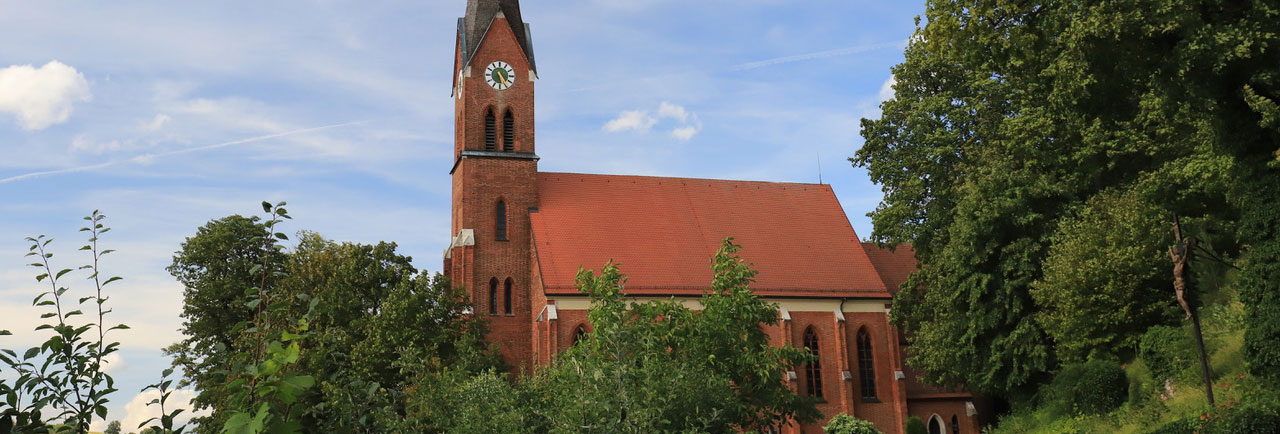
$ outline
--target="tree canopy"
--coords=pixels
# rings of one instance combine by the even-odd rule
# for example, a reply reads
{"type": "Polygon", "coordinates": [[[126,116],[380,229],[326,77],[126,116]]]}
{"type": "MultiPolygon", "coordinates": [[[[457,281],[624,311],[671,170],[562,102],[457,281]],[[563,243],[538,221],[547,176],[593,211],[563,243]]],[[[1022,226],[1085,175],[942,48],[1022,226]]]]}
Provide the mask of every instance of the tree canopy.
{"type": "Polygon", "coordinates": [[[1253,323],[1247,338],[1251,370],[1276,372],[1280,360],[1280,322],[1276,320],[1280,249],[1280,191],[1276,160],[1280,139],[1280,37],[1275,26],[1280,9],[1273,1],[1235,1],[955,2],[931,0],[905,52],[905,61],[893,69],[895,97],[882,104],[882,117],[861,122],[865,144],[851,160],[883,187],[885,199],[871,215],[875,228],[871,238],[884,243],[911,242],[922,265],[895,299],[894,321],[909,332],[914,355],[909,362],[927,372],[926,380],[939,384],[964,384],[978,391],[1008,393],[1042,381],[1061,361],[1133,349],[1135,333],[1167,319],[1159,313],[1175,301],[1167,283],[1160,283],[1157,257],[1172,240],[1167,230],[1174,214],[1186,217],[1189,229],[1216,255],[1243,264],[1241,294],[1253,323]],[[1100,322],[1071,321],[1068,311],[1087,304],[1093,308],[1133,314],[1104,316],[1100,322]]]}

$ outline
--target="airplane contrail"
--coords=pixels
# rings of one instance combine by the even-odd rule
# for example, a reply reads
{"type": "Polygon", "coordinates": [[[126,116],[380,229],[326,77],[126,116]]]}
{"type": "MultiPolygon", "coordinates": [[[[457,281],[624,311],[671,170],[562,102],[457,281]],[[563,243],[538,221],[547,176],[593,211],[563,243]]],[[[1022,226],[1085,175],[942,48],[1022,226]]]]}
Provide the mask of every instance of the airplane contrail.
{"type": "Polygon", "coordinates": [[[769,66],[800,61],[831,57],[841,56],[883,49],[894,48],[900,48],[905,46],[906,41],[893,42],[865,45],[824,51],[776,58],[740,64],[733,66],[731,70],[740,71],[754,69],[769,66]]]}
{"type": "Polygon", "coordinates": [[[28,173],[0,179],[0,184],[47,176],[95,170],[129,162],[142,162],[158,158],[189,153],[206,151],[230,146],[316,131],[368,123],[373,120],[358,121],[301,129],[259,136],[214,144],[164,152],[138,155],[127,159],[115,160],[97,164],[68,168],[28,173]]]}
{"type": "MultiPolygon", "coordinates": [[[[794,62],[847,55],[884,49],[905,47],[908,41],[900,41],[866,45],[781,57],[739,64],[729,68],[734,71],[742,71],[794,62]]],[[[600,84],[570,89],[564,92],[571,93],[602,89],[613,86],[612,84],[600,84]]],[[[639,79],[643,81],[662,80],[691,74],[686,72],[654,76],[639,79]]]]}

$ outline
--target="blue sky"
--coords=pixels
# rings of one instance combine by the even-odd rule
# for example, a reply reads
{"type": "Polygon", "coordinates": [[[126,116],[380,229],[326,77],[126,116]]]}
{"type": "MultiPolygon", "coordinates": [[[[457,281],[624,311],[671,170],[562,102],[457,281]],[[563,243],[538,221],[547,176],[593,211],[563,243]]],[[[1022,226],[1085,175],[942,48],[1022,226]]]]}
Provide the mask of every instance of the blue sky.
{"type": "MultiPolygon", "coordinates": [[[[16,333],[0,340],[0,347],[25,348],[38,342],[38,313],[29,303],[40,290],[24,260],[26,235],[54,236],[55,268],[83,264],[81,217],[98,208],[109,216],[105,246],[119,250],[103,263],[107,273],[127,278],[109,287],[115,319],[134,328],[116,335],[124,347],[113,371],[120,384],[109,419],[146,419],[137,391],[167,364],[159,349],[180,339],[181,287],[163,270],[182,241],[206,221],[231,214],[260,214],[259,202],[288,200],[293,217],[286,230],[311,229],[337,241],[396,241],[420,268],[438,272],[441,252],[447,244],[452,130],[451,72],[457,19],[466,8],[463,0],[347,2],[325,0],[184,2],[135,1],[87,2],[83,1],[0,2],[0,171],[0,327],[16,333]]],[[[859,236],[870,235],[868,213],[880,201],[880,190],[846,160],[861,144],[858,119],[877,116],[879,102],[891,95],[889,67],[897,63],[924,2],[737,0],[568,0],[524,3],[524,19],[531,25],[540,78],[537,84],[537,143],[543,171],[626,174],[801,182],[831,183],[859,236]]],[[[67,281],[76,294],[89,288],[73,273],[67,281]]]]}

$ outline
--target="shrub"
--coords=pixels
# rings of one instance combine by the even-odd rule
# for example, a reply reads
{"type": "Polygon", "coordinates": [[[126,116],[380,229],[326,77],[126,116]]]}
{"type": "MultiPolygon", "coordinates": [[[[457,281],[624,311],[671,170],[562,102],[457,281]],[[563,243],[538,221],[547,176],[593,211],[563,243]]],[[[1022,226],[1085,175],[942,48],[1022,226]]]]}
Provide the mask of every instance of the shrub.
{"type": "Polygon", "coordinates": [[[1140,378],[1132,378],[1129,380],[1128,391],[1128,402],[1132,405],[1139,405],[1145,397],[1144,390],[1144,385],[1140,378]]]}
{"type": "Polygon", "coordinates": [[[1105,413],[1119,406],[1127,398],[1129,384],[1124,371],[1117,362],[1104,360],[1092,360],[1083,364],[1066,365],[1057,375],[1051,387],[1051,399],[1071,412],[1085,414],[1098,414],[1105,413]]]}
{"type": "Polygon", "coordinates": [[[1234,410],[1219,419],[1214,420],[1206,432],[1210,434],[1246,434],[1275,432],[1280,429],[1280,411],[1274,408],[1252,407],[1243,407],[1234,410]]]}
{"type": "Polygon", "coordinates": [[[1191,434],[1195,433],[1199,424],[1199,420],[1195,418],[1188,418],[1186,419],[1181,419],[1169,422],[1153,430],[1145,432],[1144,434],[1191,434]]]}
{"type": "Polygon", "coordinates": [[[846,414],[838,414],[832,418],[829,422],[823,429],[826,434],[883,434],[880,430],[876,429],[872,423],[846,414]]]}
{"type": "Polygon", "coordinates": [[[1194,364],[1196,351],[1192,338],[1182,328],[1165,326],[1156,326],[1151,328],[1142,336],[1139,347],[1139,354],[1158,383],[1167,378],[1176,378],[1194,364]]]}
{"type": "Polygon", "coordinates": [[[905,434],[928,434],[926,426],[922,419],[916,416],[910,416],[905,423],[905,434]]]}

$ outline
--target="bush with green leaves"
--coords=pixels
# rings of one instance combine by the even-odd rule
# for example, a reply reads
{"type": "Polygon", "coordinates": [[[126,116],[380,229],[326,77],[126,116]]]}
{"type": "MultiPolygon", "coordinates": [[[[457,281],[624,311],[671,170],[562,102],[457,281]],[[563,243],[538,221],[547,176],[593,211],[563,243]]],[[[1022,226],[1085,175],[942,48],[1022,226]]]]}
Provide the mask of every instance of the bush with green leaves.
{"type": "Polygon", "coordinates": [[[1221,417],[1212,420],[1208,427],[1206,434],[1238,434],[1271,433],[1280,432],[1280,410],[1275,407],[1275,402],[1269,406],[1246,406],[1232,409],[1221,417]]]}
{"type": "Polygon", "coordinates": [[[823,429],[825,434],[883,434],[881,430],[876,429],[872,423],[846,414],[838,414],[832,418],[823,429]]]}
{"type": "Polygon", "coordinates": [[[1197,362],[1195,345],[1192,337],[1187,331],[1180,327],[1162,326],[1153,326],[1142,335],[1139,346],[1139,355],[1152,374],[1153,379],[1161,383],[1168,378],[1181,379],[1197,362]]]}
{"type": "Polygon", "coordinates": [[[1059,405],[1063,411],[1078,414],[1098,414],[1105,413],[1117,407],[1125,401],[1128,395],[1129,383],[1124,370],[1117,362],[1106,360],[1093,360],[1080,364],[1068,364],[1058,373],[1050,387],[1051,405],[1059,405]]]}
{"type": "MultiPolygon", "coordinates": [[[[129,329],[124,324],[108,325],[105,317],[111,312],[103,289],[122,278],[103,276],[100,272],[101,259],[114,250],[99,248],[100,237],[111,230],[104,225],[105,216],[96,210],[84,218],[89,224],[79,230],[89,235],[88,242],[78,250],[89,252],[89,262],[77,269],[87,271],[92,286],[89,292],[72,295],[63,283],[76,269],[56,269],[53,265],[54,254],[47,249],[53,240],[42,235],[26,238],[31,244],[26,257],[35,259],[29,265],[40,270],[35,281],[48,285],[48,290],[41,293],[32,301],[33,305],[44,309],[40,319],[49,321],[36,327],[35,332],[47,331],[51,335],[39,346],[28,349],[20,356],[11,349],[0,350],[0,361],[11,369],[15,375],[11,384],[0,378],[0,392],[5,398],[0,404],[0,432],[53,432],[86,433],[94,419],[104,419],[107,413],[108,396],[116,391],[113,378],[103,370],[103,359],[118,350],[119,342],[110,342],[107,337],[112,331],[129,329]]],[[[0,330],[0,336],[12,334],[6,330],[0,330]]]]}
{"type": "Polygon", "coordinates": [[[1184,418],[1168,422],[1150,431],[1145,432],[1144,434],[1193,434],[1198,432],[1202,424],[1197,418],[1184,418]]]}
{"type": "Polygon", "coordinates": [[[928,431],[924,422],[919,416],[910,416],[905,423],[905,434],[928,434],[928,431]]]}

